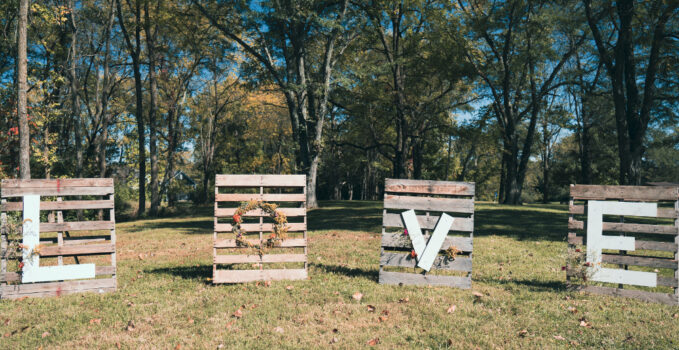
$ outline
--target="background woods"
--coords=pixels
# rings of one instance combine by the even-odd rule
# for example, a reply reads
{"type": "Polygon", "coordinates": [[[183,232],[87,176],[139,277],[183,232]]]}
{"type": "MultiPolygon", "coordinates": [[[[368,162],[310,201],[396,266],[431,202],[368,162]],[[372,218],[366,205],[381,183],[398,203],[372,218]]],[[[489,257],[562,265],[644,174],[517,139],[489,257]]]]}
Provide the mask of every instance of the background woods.
{"type": "Polygon", "coordinates": [[[216,173],[306,173],[309,208],[317,205],[317,199],[380,199],[384,177],[475,181],[478,198],[511,204],[565,199],[569,183],[636,184],[676,180],[679,169],[678,71],[679,12],[676,1],[455,1],[249,1],[67,0],[17,0],[0,3],[0,147],[0,177],[114,177],[120,202],[136,202],[139,214],[155,214],[180,199],[211,201],[216,173]]]}

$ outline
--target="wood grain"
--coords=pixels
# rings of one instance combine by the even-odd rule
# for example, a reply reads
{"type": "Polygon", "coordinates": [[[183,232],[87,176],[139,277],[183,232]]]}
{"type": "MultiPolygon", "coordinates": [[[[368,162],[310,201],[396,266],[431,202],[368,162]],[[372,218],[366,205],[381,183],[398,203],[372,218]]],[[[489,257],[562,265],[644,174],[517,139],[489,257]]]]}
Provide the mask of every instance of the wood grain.
{"type": "Polygon", "coordinates": [[[382,284],[407,285],[421,285],[442,286],[455,287],[463,289],[467,289],[471,288],[471,277],[449,276],[444,276],[427,274],[427,275],[386,271],[381,271],[379,275],[379,283],[382,284]]]}
{"type": "MultiPolygon", "coordinates": [[[[280,242],[280,248],[306,247],[306,240],[302,238],[296,238],[294,239],[286,239],[280,242]]],[[[215,241],[214,248],[239,248],[236,243],[235,239],[219,239],[215,241]]],[[[246,240],[252,244],[260,244],[260,239],[248,239],[246,240]]]]}
{"type": "Polygon", "coordinates": [[[308,277],[306,269],[266,269],[264,270],[217,270],[214,272],[213,283],[241,283],[257,281],[273,280],[294,280],[307,279],[308,277]]]}
{"type": "Polygon", "coordinates": [[[303,254],[265,254],[261,256],[256,254],[251,255],[218,255],[214,257],[214,264],[230,264],[253,263],[277,263],[300,262],[306,262],[306,256],[303,254]]]}
{"type": "MultiPolygon", "coordinates": [[[[673,208],[663,208],[658,208],[658,212],[656,217],[661,218],[676,218],[677,214],[673,208]]],[[[585,215],[585,205],[569,205],[569,214],[580,215],[585,215]]]]}
{"type": "Polygon", "coordinates": [[[630,201],[656,201],[667,200],[676,201],[679,197],[679,192],[677,187],[661,186],[618,186],[596,185],[571,185],[570,190],[570,196],[577,200],[603,200],[614,199],[630,201]]]}
{"type": "MultiPolygon", "coordinates": [[[[260,232],[258,231],[272,232],[274,224],[268,223],[261,224],[257,223],[247,224],[243,223],[245,224],[241,224],[241,229],[243,229],[247,232],[260,232]]],[[[287,223],[286,226],[288,226],[288,232],[294,232],[307,231],[306,223],[287,223]]],[[[233,225],[229,223],[219,223],[215,225],[215,232],[233,232],[233,225]]]]}
{"type": "Polygon", "coordinates": [[[255,200],[266,202],[302,202],[306,201],[306,195],[302,193],[283,193],[281,194],[273,193],[255,194],[245,193],[220,193],[216,195],[216,202],[245,202],[255,200]]]}
{"type": "Polygon", "coordinates": [[[14,197],[21,197],[27,195],[54,196],[80,196],[95,195],[102,196],[114,193],[114,186],[108,187],[59,187],[49,188],[35,187],[7,188],[3,187],[1,191],[1,195],[3,198],[14,197]]]}
{"type": "Polygon", "coordinates": [[[384,209],[410,209],[428,211],[436,211],[454,213],[474,213],[474,199],[452,198],[423,197],[409,196],[405,196],[385,194],[384,203],[384,209]]]}
{"type": "MultiPolygon", "coordinates": [[[[453,222],[450,231],[472,232],[474,229],[474,222],[472,218],[468,218],[456,217],[453,222]]],[[[404,227],[400,213],[383,213],[383,227],[398,227],[400,228],[404,227]]],[[[423,215],[418,215],[417,218],[421,228],[430,230],[435,228],[439,219],[438,215],[427,216],[423,215]]]]}
{"type": "Polygon", "coordinates": [[[73,281],[40,283],[5,285],[0,285],[0,298],[5,299],[11,299],[26,296],[32,297],[43,296],[49,296],[69,294],[83,292],[107,292],[114,291],[116,287],[116,282],[115,278],[108,278],[104,279],[81,280],[73,281]]]}
{"type": "MultiPolygon", "coordinates": [[[[276,209],[288,217],[295,217],[306,216],[306,208],[280,208],[280,207],[276,209]]],[[[215,217],[222,218],[230,218],[234,215],[238,208],[215,208],[215,217]]],[[[260,209],[256,209],[246,213],[242,216],[247,217],[257,217],[262,216],[266,217],[270,215],[260,209]]]]}
{"type": "Polygon", "coordinates": [[[474,196],[475,192],[475,184],[473,183],[462,182],[419,180],[397,179],[386,178],[385,181],[385,192],[421,194],[451,195],[464,196],[474,196]]]}
{"type": "MultiPolygon", "coordinates": [[[[679,234],[676,227],[669,225],[657,225],[645,224],[625,223],[603,222],[603,231],[645,233],[651,234],[674,235],[679,234]]],[[[584,230],[584,221],[569,218],[568,228],[572,230],[584,230]]]]}
{"type": "MultiPolygon", "coordinates": [[[[437,269],[451,270],[471,272],[472,270],[472,259],[468,257],[458,257],[454,260],[449,259],[444,256],[438,256],[434,261],[432,268],[437,269]]],[[[380,261],[381,266],[409,267],[413,268],[416,267],[417,259],[411,258],[409,254],[399,253],[385,252],[381,254],[380,261]]]]}
{"type": "MultiPolygon", "coordinates": [[[[399,233],[384,233],[382,237],[381,246],[389,248],[411,248],[408,238],[399,233]]],[[[444,250],[451,246],[455,246],[459,250],[465,252],[472,252],[473,248],[473,242],[471,237],[448,236],[440,249],[444,250]]],[[[425,241],[429,241],[430,235],[424,235],[425,241]]]]}

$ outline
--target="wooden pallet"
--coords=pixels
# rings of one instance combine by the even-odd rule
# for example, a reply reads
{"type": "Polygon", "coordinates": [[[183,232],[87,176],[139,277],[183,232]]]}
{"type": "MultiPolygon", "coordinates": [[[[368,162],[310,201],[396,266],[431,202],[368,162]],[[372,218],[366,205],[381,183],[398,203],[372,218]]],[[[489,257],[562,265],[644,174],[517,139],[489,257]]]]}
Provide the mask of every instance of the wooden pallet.
{"type": "MultiPolygon", "coordinates": [[[[213,283],[238,283],[265,280],[284,280],[307,279],[307,232],[306,209],[306,175],[216,175],[215,195],[213,283]],[[285,214],[289,219],[288,230],[290,238],[284,240],[276,250],[284,250],[298,251],[303,248],[303,253],[267,253],[261,256],[251,248],[237,246],[233,232],[232,218],[240,202],[255,200],[282,205],[278,210],[285,214]],[[275,263],[282,264],[288,263],[303,264],[303,268],[265,268],[275,263]],[[249,264],[248,269],[224,269],[222,265],[249,264]],[[286,190],[294,193],[277,193],[286,190]],[[252,269],[253,265],[259,268],[252,269]]],[[[246,239],[254,244],[261,244],[272,229],[271,219],[260,209],[245,213],[241,228],[247,232],[246,239]]]]}
{"type": "MultiPolygon", "coordinates": [[[[420,180],[386,179],[383,216],[379,282],[383,284],[398,284],[441,285],[469,289],[471,284],[474,220],[474,203],[475,183],[420,180]],[[412,209],[419,213],[417,219],[423,231],[429,231],[434,229],[442,212],[454,216],[454,222],[428,274],[415,272],[417,261],[409,256],[412,247],[408,238],[403,236],[404,223],[401,217],[402,212],[412,209]],[[453,261],[442,256],[440,252],[452,246],[463,252],[453,261]],[[463,272],[464,276],[438,275],[434,272],[443,270],[463,272]],[[384,267],[412,268],[414,272],[386,271],[384,267]]],[[[429,241],[429,235],[425,234],[425,241],[429,241]]]]}
{"type": "Polygon", "coordinates": [[[0,217],[2,229],[0,275],[0,298],[18,298],[26,296],[53,296],[81,292],[107,292],[116,290],[116,245],[113,178],[85,178],[83,179],[39,179],[29,180],[7,179],[1,181],[1,193],[0,217]],[[22,197],[26,195],[40,195],[40,211],[48,212],[48,222],[40,222],[41,244],[40,258],[56,258],[55,265],[64,265],[64,257],[71,259],[78,265],[84,257],[99,256],[108,256],[111,260],[104,265],[95,264],[95,279],[28,283],[21,283],[21,275],[15,268],[17,256],[8,256],[8,221],[11,214],[17,212],[20,220],[23,209],[22,197]],[[94,220],[82,221],[64,221],[70,218],[74,220],[84,211],[89,211],[94,220]],[[94,234],[84,231],[99,231],[94,234]]]}
{"type": "Polygon", "coordinates": [[[634,237],[634,251],[608,250],[601,254],[602,263],[616,265],[621,269],[628,270],[630,266],[638,266],[673,270],[673,276],[657,276],[657,286],[673,287],[675,293],[666,293],[637,289],[630,289],[631,285],[593,282],[585,284],[574,282],[579,267],[567,266],[567,279],[572,288],[600,294],[630,297],[652,302],[658,302],[673,305],[679,305],[679,187],[647,186],[611,186],[589,185],[571,185],[570,190],[568,233],[569,250],[578,249],[584,252],[587,244],[587,205],[590,200],[606,201],[658,203],[656,218],[670,219],[667,224],[632,223],[632,216],[616,216],[616,223],[604,215],[602,229],[607,237],[617,233],[621,236],[634,237]],[[667,252],[673,253],[673,258],[667,257],[667,252]],[[637,250],[645,250],[644,254],[638,254],[637,250]]]}

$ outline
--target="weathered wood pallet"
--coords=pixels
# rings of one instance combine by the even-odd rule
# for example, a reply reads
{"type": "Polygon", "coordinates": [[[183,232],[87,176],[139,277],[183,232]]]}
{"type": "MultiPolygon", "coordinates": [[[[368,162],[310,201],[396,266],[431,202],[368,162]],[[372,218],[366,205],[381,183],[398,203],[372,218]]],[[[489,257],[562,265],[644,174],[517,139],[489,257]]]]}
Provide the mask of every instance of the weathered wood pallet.
{"type": "Polygon", "coordinates": [[[0,266],[0,298],[5,299],[10,298],[52,296],[83,292],[95,292],[99,293],[115,291],[117,286],[115,217],[114,200],[114,183],[112,178],[85,178],[83,179],[33,179],[29,180],[7,179],[1,181],[0,198],[1,255],[0,266]],[[40,196],[40,212],[47,212],[48,221],[39,223],[41,236],[48,236],[42,233],[56,233],[56,237],[40,237],[40,249],[41,266],[53,265],[65,266],[64,257],[72,258],[77,266],[84,257],[101,256],[106,264],[95,263],[95,279],[23,283],[17,266],[20,256],[9,254],[9,222],[12,212],[18,214],[19,221],[23,210],[22,196],[35,195],[40,196]],[[77,220],[85,210],[90,211],[94,220],[72,221],[64,221],[69,218],[77,220]],[[106,231],[83,235],[81,231],[106,231]],[[42,259],[57,258],[52,262],[47,262],[42,259]]]}
{"type": "MultiPolygon", "coordinates": [[[[213,249],[213,283],[240,283],[265,280],[291,280],[308,278],[307,261],[306,182],[306,175],[217,175],[215,185],[215,207],[213,249]],[[276,251],[295,250],[303,249],[303,253],[268,253],[260,255],[251,248],[237,246],[234,236],[232,217],[235,213],[240,202],[250,201],[255,200],[283,205],[278,210],[294,221],[287,224],[290,237],[282,241],[280,246],[275,248],[276,251]],[[303,268],[267,268],[272,264],[284,264],[303,265],[303,268]],[[228,269],[223,267],[238,264],[250,264],[248,269],[228,269]],[[256,193],[242,193],[248,191],[256,193]]],[[[250,243],[258,245],[266,240],[267,233],[273,229],[273,223],[264,221],[271,220],[262,210],[257,209],[244,214],[247,221],[240,225],[247,233],[245,237],[250,243]]]]}
{"type": "MultiPolygon", "coordinates": [[[[567,266],[567,279],[571,288],[598,294],[620,296],[679,306],[679,187],[657,186],[610,186],[588,185],[571,185],[570,190],[568,233],[568,244],[571,251],[583,246],[579,251],[585,251],[587,243],[588,217],[588,205],[590,201],[634,202],[655,203],[657,207],[655,218],[665,220],[654,224],[629,222],[641,220],[634,215],[604,215],[604,221],[599,223],[605,237],[634,237],[633,251],[607,249],[600,254],[602,267],[615,265],[622,270],[643,270],[635,267],[653,268],[656,274],[655,284],[659,287],[671,287],[674,293],[665,293],[654,288],[649,290],[631,289],[631,284],[590,281],[583,283],[580,277],[577,282],[575,277],[584,270],[581,266],[567,266]],[[661,276],[661,272],[672,270],[673,276],[661,276]],[[616,222],[611,222],[611,216],[615,218],[616,222]],[[667,256],[667,252],[672,253],[672,257],[667,256]]],[[[655,220],[650,217],[645,220],[655,220]]]]}
{"type": "Polygon", "coordinates": [[[475,183],[440,181],[392,179],[385,179],[385,188],[379,280],[381,284],[449,286],[466,289],[471,288],[474,218],[475,183]],[[420,227],[425,232],[424,237],[425,242],[429,241],[431,231],[435,228],[441,215],[445,213],[454,217],[454,221],[436,257],[429,272],[418,272],[417,260],[410,256],[412,245],[409,238],[404,235],[403,230],[405,226],[401,215],[402,211],[415,209],[420,227]],[[460,253],[453,261],[442,255],[443,251],[454,246],[460,253]],[[443,271],[457,271],[457,275],[438,274],[443,271]],[[387,271],[392,268],[400,268],[402,271],[387,271]],[[412,270],[412,272],[403,272],[403,268],[412,270]]]}

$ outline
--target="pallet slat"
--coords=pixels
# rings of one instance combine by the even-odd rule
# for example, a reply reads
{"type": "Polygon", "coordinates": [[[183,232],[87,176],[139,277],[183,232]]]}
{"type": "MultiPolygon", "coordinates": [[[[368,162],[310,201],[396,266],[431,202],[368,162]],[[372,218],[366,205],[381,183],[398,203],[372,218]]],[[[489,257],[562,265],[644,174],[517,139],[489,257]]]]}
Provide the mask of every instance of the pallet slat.
{"type": "Polygon", "coordinates": [[[400,179],[389,179],[385,179],[385,192],[423,194],[451,195],[466,196],[474,196],[475,192],[475,184],[463,182],[441,181],[414,180],[400,179]]]}
{"type": "Polygon", "coordinates": [[[1,195],[3,198],[14,197],[21,197],[27,195],[54,196],[88,196],[86,195],[101,196],[115,193],[114,192],[114,186],[108,187],[85,187],[45,188],[33,187],[7,188],[3,187],[1,191],[1,195]]]}
{"type": "MultiPolygon", "coordinates": [[[[635,239],[635,250],[652,250],[672,252],[677,252],[678,248],[677,244],[673,242],[667,242],[647,241],[635,239]]],[[[568,243],[576,245],[584,245],[584,240],[582,236],[570,236],[568,239],[568,243]]]]}
{"type": "Polygon", "coordinates": [[[40,256],[42,257],[63,256],[86,255],[109,254],[115,252],[115,244],[87,244],[85,245],[73,245],[55,246],[43,247],[40,251],[40,256]]]}
{"type": "Polygon", "coordinates": [[[218,255],[214,257],[214,264],[230,264],[253,263],[277,263],[300,262],[305,262],[307,257],[303,254],[266,254],[261,256],[259,255],[218,255]]]}
{"type": "Polygon", "coordinates": [[[632,265],[639,266],[660,268],[677,269],[677,261],[673,259],[660,258],[652,257],[647,257],[628,255],[601,254],[603,264],[604,263],[626,265],[632,265]]]}
{"type": "Polygon", "coordinates": [[[474,202],[472,199],[454,198],[419,197],[413,196],[405,196],[385,194],[384,203],[384,209],[407,209],[448,212],[453,213],[474,213],[474,202]]]}
{"type": "Polygon", "coordinates": [[[417,274],[386,271],[380,271],[379,280],[379,284],[410,285],[421,285],[442,286],[455,287],[463,289],[467,289],[471,288],[471,277],[451,276],[429,275],[431,274],[425,275],[417,274]]]}
{"type": "Polygon", "coordinates": [[[678,187],[660,186],[618,186],[596,185],[571,185],[570,190],[570,196],[577,200],[583,199],[586,200],[600,200],[615,199],[631,201],[651,201],[668,200],[675,201],[679,198],[678,187]]]}
{"type": "MultiPolygon", "coordinates": [[[[439,269],[472,272],[472,259],[467,257],[458,257],[454,260],[450,260],[444,256],[438,256],[434,261],[432,268],[439,269]]],[[[385,266],[404,267],[415,268],[417,263],[417,259],[411,258],[409,254],[385,252],[380,256],[380,265],[385,266]]]]}
{"type": "Polygon", "coordinates": [[[8,285],[0,285],[0,297],[4,299],[11,299],[26,296],[32,296],[62,295],[81,292],[105,292],[114,291],[116,287],[116,282],[115,278],[107,278],[105,279],[79,280],[74,281],[39,283],[8,285]]]}
{"type": "MultiPolygon", "coordinates": [[[[382,237],[381,246],[388,248],[412,248],[408,238],[399,233],[385,233],[382,237]]],[[[459,250],[465,252],[473,252],[473,241],[471,237],[466,237],[448,236],[445,240],[441,248],[443,251],[451,246],[455,246],[459,250]]],[[[430,235],[423,235],[425,241],[429,240],[430,235]]]]}
{"type": "MultiPolygon", "coordinates": [[[[658,208],[657,218],[677,218],[677,212],[672,208],[664,208],[660,207],[662,208],[658,208]]],[[[569,214],[580,215],[585,215],[585,205],[569,205],[569,214]]]]}
{"type": "Polygon", "coordinates": [[[308,277],[306,269],[266,269],[264,270],[215,270],[213,278],[213,283],[243,283],[247,282],[271,280],[296,280],[307,279],[308,277]]]}
{"type": "Polygon", "coordinates": [[[303,193],[283,193],[281,194],[273,193],[255,194],[243,193],[221,193],[216,195],[215,201],[220,202],[242,202],[254,200],[259,200],[265,202],[302,202],[306,201],[306,195],[303,193]]]}
{"type": "MultiPolygon", "coordinates": [[[[273,230],[273,224],[269,223],[260,224],[241,224],[241,229],[243,229],[247,232],[257,232],[261,231],[270,232],[273,230]]],[[[215,232],[233,232],[233,225],[229,223],[219,223],[215,225],[215,232]]],[[[306,230],[306,223],[288,223],[288,232],[297,232],[306,230]]]]}
{"type": "MultiPolygon", "coordinates": [[[[474,228],[474,223],[472,218],[467,218],[455,217],[452,225],[449,231],[455,231],[472,232],[474,228]]],[[[383,213],[383,227],[395,227],[402,228],[404,225],[400,214],[396,213],[383,213]]],[[[418,215],[417,218],[422,229],[427,229],[429,230],[434,229],[439,219],[439,216],[430,216],[418,215]]]]}
{"type": "MultiPolygon", "coordinates": [[[[306,208],[278,208],[277,210],[284,214],[288,217],[293,217],[306,216],[306,208]]],[[[236,212],[237,208],[215,208],[215,217],[222,218],[231,218],[236,212]]],[[[257,209],[252,211],[248,212],[243,215],[245,217],[257,217],[262,216],[267,217],[270,215],[259,209],[257,209]]]]}
{"type": "MultiPolygon", "coordinates": [[[[116,270],[115,266],[95,266],[95,276],[110,275],[115,274],[116,270]]],[[[16,272],[7,272],[4,279],[0,275],[0,281],[12,282],[20,280],[20,274],[16,272]]]]}
{"type": "MultiPolygon", "coordinates": [[[[634,224],[636,223],[625,223],[603,222],[603,231],[624,232],[646,233],[651,234],[676,235],[679,233],[676,227],[668,225],[634,224]]],[[[580,220],[569,219],[568,228],[574,230],[584,230],[584,222],[580,220]]]]}
{"type": "Polygon", "coordinates": [[[110,187],[114,185],[113,178],[78,178],[76,179],[3,179],[0,185],[4,188],[50,188],[59,186],[63,188],[66,187],[110,187]]]}
{"type": "Polygon", "coordinates": [[[222,187],[261,187],[259,186],[268,187],[306,187],[306,175],[216,175],[216,179],[215,186],[222,187]]]}
{"type": "MultiPolygon", "coordinates": [[[[79,200],[77,201],[64,201],[60,202],[52,201],[42,201],[40,204],[40,210],[64,210],[87,209],[114,209],[114,201],[108,200],[79,200]]],[[[7,203],[0,205],[0,211],[19,211],[23,210],[23,202],[7,202],[7,203]]]]}
{"type": "MultiPolygon", "coordinates": [[[[294,238],[292,239],[286,239],[280,242],[280,248],[306,247],[306,240],[302,238],[294,238]]],[[[235,239],[217,239],[214,245],[214,248],[239,248],[236,243],[235,239]]],[[[260,239],[246,239],[252,244],[260,244],[260,239]]]]}

